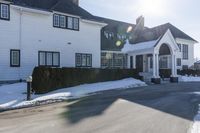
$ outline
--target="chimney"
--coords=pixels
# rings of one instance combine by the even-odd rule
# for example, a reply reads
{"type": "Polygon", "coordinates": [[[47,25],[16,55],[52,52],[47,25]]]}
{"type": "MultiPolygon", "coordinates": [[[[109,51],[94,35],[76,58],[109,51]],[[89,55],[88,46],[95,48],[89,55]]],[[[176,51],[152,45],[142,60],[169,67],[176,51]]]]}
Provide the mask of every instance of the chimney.
{"type": "Polygon", "coordinates": [[[73,3],[79,6],[79,0],[71,0],[73,3]]]}
{"type": "Polygon", "coordinates": [[[140,29],[144,29],[144,17],[142,16],[138,17],[136,20],[136,24],[140,29]]]}

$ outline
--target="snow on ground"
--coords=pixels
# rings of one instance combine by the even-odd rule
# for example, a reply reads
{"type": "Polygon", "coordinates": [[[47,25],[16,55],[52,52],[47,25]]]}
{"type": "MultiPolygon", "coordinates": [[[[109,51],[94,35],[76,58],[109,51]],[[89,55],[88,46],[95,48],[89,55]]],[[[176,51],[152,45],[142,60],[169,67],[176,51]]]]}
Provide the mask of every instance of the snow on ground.
{"type": "Polygon", "coordinates": [[[125,89],[142,86],[146,86],[146,84],[142,81],[131,78],[115,81],[102,82],[89,84],[85,84],[73,87],[65,88],[54,91],[46,94],[38,95],[33,95],[31,96],[33,100],[29,101],[26,101],[26,83],[19,83],[8,85],[6,85],[0,86],[0,109],[11,108],[33,105],[39,102],[41,102],[49,100],[65,100],[74,98],[78,98],[89,95],[91,93],[93,93],[101,91],[117,89],[125,89]]]}
{"type": "Polygon", "coordinates": [[[188,76],[179,76],[179,81],[182,82],[200,82],[200,77],[188,76]]]}

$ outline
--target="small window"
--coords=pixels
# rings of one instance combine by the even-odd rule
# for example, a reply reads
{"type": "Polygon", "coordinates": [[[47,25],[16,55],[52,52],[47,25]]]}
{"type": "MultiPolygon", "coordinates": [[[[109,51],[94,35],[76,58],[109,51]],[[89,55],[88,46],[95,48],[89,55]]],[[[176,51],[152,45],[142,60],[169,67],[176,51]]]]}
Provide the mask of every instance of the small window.
{"type": "Polygon", "coordinates": [[[46,66],[55,67],[59,67],[60,65],[60,53],[58,52],[41,51],[39,51],[39,52],[38,56],[39,54],[38,60],[39,66],[46,66]]]}
{"type": "Polygon", "coordinates": [[[10,50],[10,66],[13,67],[20,67],[20,50],[10,50]]]}
{"type": "Polygon", "coordinates": [[[181,58],[177,58],[177,66],[181,66],[181,58]]]}
{"type": "Polygon", "coordinates": [[[60,19],[59,15],[55,14],[53,16],[53,26],[55,27],[59,27],[60,25],[60,19]]]}
{"type": "Polygon", "coordinates": [[[92,54],[85,54],[77,53],[76,56],[76,67],[92,67],[92,54]]]}
{"type": "Polygon", "coordinates": [[[0,4],[0,18],[2,19],[9,20],[10,15],[9,6],[10,5],[4,4],[0,4]]]}
{"type": "Polygon", "coordinates": [[[66,28],[66,17],[64,16],[60,16],[60,27],[62,28],[66,28]]]}
{"type": "Polygon", "coordinates": [[[188,60],[188,45],[183,44],[182,46],[183,58],[184,60],[188,60]]]}

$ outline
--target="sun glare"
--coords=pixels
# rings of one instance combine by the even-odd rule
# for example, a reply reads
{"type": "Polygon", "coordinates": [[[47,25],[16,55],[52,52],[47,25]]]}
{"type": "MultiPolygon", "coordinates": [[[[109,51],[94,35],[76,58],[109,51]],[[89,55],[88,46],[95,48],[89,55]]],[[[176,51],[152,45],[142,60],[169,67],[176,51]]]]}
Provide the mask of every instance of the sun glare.
{"type": "Polygon", "coordinates": [[[152,15],[156,16],[160,16],[165,14],[165,4],[164,0],[140,0],[139,3],[139,12],[144,15],[149,15],[153,16],[152,15]]]}

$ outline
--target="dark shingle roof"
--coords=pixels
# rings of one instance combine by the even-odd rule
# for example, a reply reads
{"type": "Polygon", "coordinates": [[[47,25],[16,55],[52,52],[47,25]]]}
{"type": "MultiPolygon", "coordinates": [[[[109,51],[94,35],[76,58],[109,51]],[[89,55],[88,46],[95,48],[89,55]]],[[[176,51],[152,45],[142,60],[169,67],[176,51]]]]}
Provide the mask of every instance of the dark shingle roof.
{"type": "Polygon", "coordinates": [[[108,25],[103,28],[102,27],[101,34],[101,50],[105,50],[118,51],[122,49],[125,43],[125,40],[120,40],[117,36],[117,34],[123,35],[127,35],[127,31],[128,27],[130,27],[131,26],[134,30],[135,25],[130,23],[114,20],[106,18],[98,17],[96,15],[96,18],[97,20],[102,21],[108,24],[108,25]],[[106,38],[106,35],[105,37],[104,32],[114,33],[114,37],[111,39],[106,38]],[[121,43],[121,45],[119,46],[116,45],[117,41],[120,41],[121,43]]]}
{"type": "Polygon", "coordinates": [[[148,41],[155,40],[162,36],[168,29],[170,30],[174,38],[180,38],[190,40],[197,42],[196,40],[186,34],[182,31],[177,28],[171,24],[169,23],[165,23],[167,24],[160,25],[152,28],[148,28],[140,32],[134,40],[131,40],[132,43],[136,43],[148,41]]]}
{"type": "Polygon", "coordinates": [[[79,16],[85,19],[87,19],[97,21],[94,16],[79,6],[75,4],[69,0],[6,0],[9,1],[13,1],[11,2],[15,5],[23,6],[25,7],[37,9],[49,11],[56,11],[64,13],[66,13],[79,16]]]}

